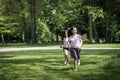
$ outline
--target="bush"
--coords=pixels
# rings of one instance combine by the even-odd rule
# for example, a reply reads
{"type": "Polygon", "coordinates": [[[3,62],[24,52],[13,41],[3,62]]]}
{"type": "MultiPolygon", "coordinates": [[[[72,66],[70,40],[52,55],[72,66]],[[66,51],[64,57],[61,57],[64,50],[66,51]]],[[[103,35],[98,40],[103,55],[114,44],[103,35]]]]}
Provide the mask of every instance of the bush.
{"type": "Polygon", "coordinates": [[[51,39],[51,34],[49,29],[46,23],[41,21],[39,18],[37,21],[37,33],[38,41],[41,42],[49,42],[51,39]]]}
{"type": "Polygon", "coordinates": [[[84,42],[87,43],[85,42],[90,42],[88,38],[87,39],[87,34],[83,34],[82,37],[83,42],[84,42]]]}

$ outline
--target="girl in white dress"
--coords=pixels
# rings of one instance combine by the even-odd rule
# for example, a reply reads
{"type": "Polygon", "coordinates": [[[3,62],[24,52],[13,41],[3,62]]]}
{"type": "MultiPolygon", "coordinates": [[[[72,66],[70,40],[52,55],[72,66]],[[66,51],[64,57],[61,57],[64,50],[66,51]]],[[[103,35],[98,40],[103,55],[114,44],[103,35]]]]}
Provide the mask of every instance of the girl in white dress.
{"type": "Polygon", "coordinates": [[[60,47],[63,48],[65,59],[64,64],[69,65],[69,54],[70,56],[69,51],[69,47],[68,36],[68,32],[69,31],[65,30],[63,36],[63,41],[61,42],[60,43],[60,47]],[[62,42],[63,42],[63,46],[62,47],[62,42]]]}
{"type": "Polygon", "coordinates": [[[72,27],[70,30],[70,34],[71,32],[69,39],[69,41],[71,45],[70,51],[71,55],[74,60],[74,71],[77,71],[77,66],[80,65],[80,55],[81,47],[83,42],[81,36],[82,35],[77,34],[77,28],[76,27],[72,27]]]}

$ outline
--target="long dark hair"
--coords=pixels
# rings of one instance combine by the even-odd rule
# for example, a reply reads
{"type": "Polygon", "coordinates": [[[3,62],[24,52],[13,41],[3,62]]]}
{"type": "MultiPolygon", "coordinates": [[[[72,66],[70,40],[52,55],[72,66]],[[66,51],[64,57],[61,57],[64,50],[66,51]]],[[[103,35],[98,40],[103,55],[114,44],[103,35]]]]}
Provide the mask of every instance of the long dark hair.
{"type": "Polygon", "coordinates": [[[68,30],[64,30],[63,34],[62,35],[62,39],[66,37],[65,35],[66,31],[68,34],[68,30]]]}
{"type": "Polygon", "coordinates": [[[75,27],[77,30],[77,34],[79,34],[79,32],[76,26],[72,26],[69,31],[68,33],[68,37],[69,36],[73,35],[72,31],[75,27]]]}

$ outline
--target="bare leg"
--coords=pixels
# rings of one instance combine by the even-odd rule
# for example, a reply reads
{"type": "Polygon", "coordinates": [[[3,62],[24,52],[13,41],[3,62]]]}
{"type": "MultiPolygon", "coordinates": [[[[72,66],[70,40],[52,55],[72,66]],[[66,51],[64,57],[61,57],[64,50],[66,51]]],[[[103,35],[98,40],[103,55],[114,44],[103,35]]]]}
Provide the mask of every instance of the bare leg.
{"type": "Polygon", "coordinates": [[[70,55],[68,50],[66,53],[66,57],[67,63],[69,63],[69,59],[70,55]]]}
{"type": "Polygon", "coordinates": [[[69,60],[69,54],[67,50],[64,50],[65,58],[65,64],[68,64],[69,60]]]}
{"type": "Polygon", "coordinates": [[[77,65],[80,65],[80,59],[77,60],[77,65]]]}
{"type": "Polygon", "coordinates": [[[78,58],[77,61],[77,65],[80,65],[80,52],[81,50],[80,49],[76,49],[78,58]]]}
{"type": "Polygon", "coordinates": [[[67,63],[66,56],[64,53],[65,61],[64,59],[64,64],[66,64],[67,63]]]}
{"type": "Polygon", "coordinates": [[[77,71],[77,59],[74,59],[74,71],[77,71]]]}

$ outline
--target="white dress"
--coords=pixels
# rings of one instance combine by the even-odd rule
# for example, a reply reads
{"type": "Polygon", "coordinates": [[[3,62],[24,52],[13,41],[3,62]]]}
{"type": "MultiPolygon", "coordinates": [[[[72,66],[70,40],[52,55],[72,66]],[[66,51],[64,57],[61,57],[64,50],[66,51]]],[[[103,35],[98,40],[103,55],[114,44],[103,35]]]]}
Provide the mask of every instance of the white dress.
{"type": "Polygon", "coordinates": [[[64,37],[63,42],[63,46],[64,48],[68,48],[69,47],[68,44],[68,37],[64,37]]]}

